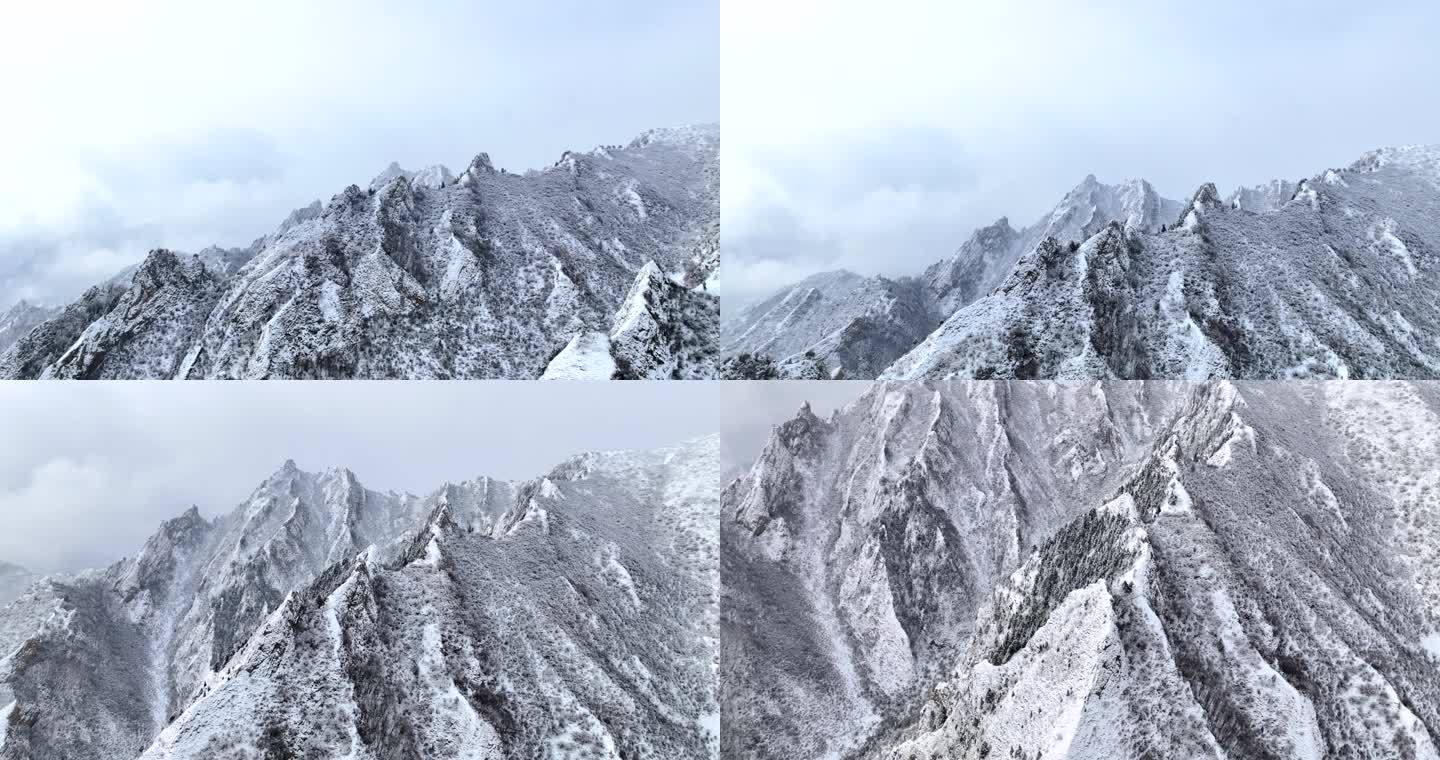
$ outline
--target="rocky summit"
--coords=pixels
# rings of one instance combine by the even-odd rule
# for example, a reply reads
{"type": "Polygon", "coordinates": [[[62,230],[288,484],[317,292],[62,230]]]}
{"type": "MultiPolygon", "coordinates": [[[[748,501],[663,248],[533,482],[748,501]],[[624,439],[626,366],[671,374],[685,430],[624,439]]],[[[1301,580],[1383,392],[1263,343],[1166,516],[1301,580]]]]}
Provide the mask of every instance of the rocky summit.
{"type": "Polygon", "coordinates": [[[719,302],[705,290],[718,262],[719,126],[710,125],[649,131],[630,143],[564,154],[552,167],[518,174],[495,168],[482,152],[459,174],[439,166],[411,172],[393,164],[366,187],[352,185],[329,200],[295,211],[273,232],[243,249],[212,248],[193,255],[157,249],[143,261],[54,313],[10,312],[0,324],[0,377],[75,379],[199,378],[538,378],[565,346],[585,335],[605,332],[617,341],[616,376],[661,379],[714,376],[719,302]],[[640,310],[652,324],[624,319],[640,310]]]}

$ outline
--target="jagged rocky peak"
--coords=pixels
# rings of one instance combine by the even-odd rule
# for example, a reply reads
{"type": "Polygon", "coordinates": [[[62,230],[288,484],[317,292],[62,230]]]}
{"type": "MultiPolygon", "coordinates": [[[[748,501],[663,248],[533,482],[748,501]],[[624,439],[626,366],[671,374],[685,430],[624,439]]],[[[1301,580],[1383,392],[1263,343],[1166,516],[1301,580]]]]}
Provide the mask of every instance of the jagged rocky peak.
{"type": "Polygon", "coordinates": [[[426,167],[414,173],[411,179],[412,186],[433,189],[438,189],[450,186],[454,183],[455,177],[449,168],[443,165],[435,164],[426,167]]]}
{"type": "Polygon", "coordinates": [[[973,233],[967,244],[979,245],[991,248],[1006,244],[1018,234],[1013,228],[1007,216],[1002,216],[995,222],[985,227],[980,228],[973,233]]]}
{"type": "Polygon", "coordinates": [[[416,171],[405,170],[396,162],[392,162],[389,166],[372,180],[369,186],[372,191],[379,191],[395,180],[405,180],[412,188],[439,189],[452,185],[456,177],[445,165],[435,164],[416,171]]]}
{"type": "MultiPolygon", "coordinates": [[[[307,564],[314,538],[293,522],[262,550],[240,557],[231,531],[189,556],[174,555],[173,572],[154,578],[148,594],[122,594],[99,579],[67,583],[63,605],[64,630],[40,631],[14,669],[0,667],[0,693],[19,715],[0,740],[7,755],[77,760],[137,757],[171,760],[238,760],[257,757],[405,757],[578,756],[600,746],[607,756],[706,757],[717,742],[718,558],[703,543],[715,515],[714,467],[719,443],[713,437],[662,450],[582,455],[584,473],[532,480],[515,531],[480,531],[463,520],[464,503],[508,494],[500,482],[483,478],[442,487],[419,507],[392,510],[394,547],[358,548],[317,567],[307,564]]],[[[343,469],[314,475],[287,462],[261,486],[347,476],[343,469]]]]}
{"type": "Polygon", "coordinates": [[[472,172],[487,174],[494,174],[496,170],[487,152],[479,152],[472,160],[467,168],[467,173],[472,172]]]}
{"type": "Polygon", "coordinates": [[[1109,221],[1118,220],[1128,229],[1147,232],[1154,231],[1173,217],[1179,205],[1172,201],[1160,197],[1149,183],[1142,179],[1128,179],[1117,185],[1109,185],[1099,182],[1092,173],[1067,194],[1043,224],[1038,236],[1053,236],[1064,242],[1087,239],[1109,221]]]}
{"type": "MultiPolygon", "coordinates": [[[[503,174],[482,153],[464,170],[465,191],[452,190],[457,178],[442,165],[414,172],[393,164],[366,189],[353,184],[327,201],[295,212],[272,234],[239,251],[207,250],[202,257],[219,281],[161,301],[137,298],[125,302],[125,313],[92,313],[102,306],[98,298],[47,333],[46,340],[17,345],[14,360],[0,358],[0,374],[6,377],[337,378],[534,378],[576,334],[611,332],[642,267],[650,261],[680,287],[703,290],[718,262],[718,142],[699,143],[678,151],[667,137],[615,152],[600,172],[503,174]],[[92,326],[79,353],[87,363],[63,368],[52,366],[92,326]]],[[[670,338],[717,340],[696,325],[665,325],[659,332],[670,338]]],[[[694,306],[657,311],[651,316],[704,316],[706,298],[679,299],[694,306]]],[[[119,287],[140,289],[129,273],[119,287]]]]}
{"type": "Polygon", "coordinates": [[[397,179],[404,179],[408,180],[413,174],[405,170],[396,162],[391,162],[386,169],[379,174],[370,182],[369,187],[372,190],[380,190],[391,182],[397,179]]]}
{"type": "Polygon", "coordinates": [[[147,292],[178,278],[185,280],[194,280],[206,275],[217,276],[221,273],[211,271],[205,264],[199,254],[191,255],[178,254],[170,249],[154,249],[147,254],[133,274],[131,285],[147,292]]]}

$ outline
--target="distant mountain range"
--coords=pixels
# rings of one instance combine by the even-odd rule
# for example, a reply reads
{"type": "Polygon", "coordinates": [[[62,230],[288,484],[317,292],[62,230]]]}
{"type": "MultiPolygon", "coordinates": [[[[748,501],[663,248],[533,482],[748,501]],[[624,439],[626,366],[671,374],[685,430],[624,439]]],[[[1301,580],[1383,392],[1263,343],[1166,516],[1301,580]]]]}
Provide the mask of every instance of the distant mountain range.
{"type": "Polygon", "coordinates": [[[330,200],[295,211],[273,232],[243,249],[210,248],[192,256],[158,249],[137,266],[91,289],[74,303],[52,312],[19,305],[0,319],[0,378],[134,379],[139,378],[539,378],[559,352],[577,341],[615,352],[607,374],[588,378],[684,379],[714,376],[718,344],[718,300],[704,290],[718,263],[719,197],[719,125],[648,131],[627,145],[566,153],[548,169],[517,174],[496,169],[482,152],[459,175],[440,165],[409,172],[393,164],[364,189],[352,185],[330,200]]]}
{"type": "Polygon", "coordinates": [[[663,450],[580,454],[534,480],[515,483],[485,478],[445,485],[424,496],[375,492],[346,470],[307,473],[288,461],[230,513],[208,520],[193,509],[165,523],[139,554],[103,570],[11,582],[12,570],[0,566],[0,634],[0,759],[9,760],[317,758],[716,757],[718,752],[718,540],[714,529],[718,494],[718,440],[711,436],[663,450]]]}
{"type": "Polygon", "coordinates": [[[726,487],[721,500],[723,753],[736,758],[1027,758],[1436,758],[1440,734],[1440,469],[1440,387],[1433,383],[1109,382],[1045,383],[939,380],[880,384],[827,420],[806,409],[778,427],[751,469],[726,487]]]}
{"type": "Polygon", "coordinates": [[[1297,182],[1278,181],[1238,191],[1222,201],[1213,185],[1204,185],[1184,204],[1159,197],[1147,182],[1137,180],[1110,187],[1088,176],[1045,217],[1018,231],[1005,218],[974,233],[954,255],[913,278],[864,277],[843,271],[818,274],[722,319],[722,353],[760,355],[791,376],[821,362],[831,376],[904,379],[921,377],[1183,379],[1224,378],[1440,378],[1440,302],[1430,296],[1440,284],[1440,146],[1375,150],[1352,165],[1297,182]]]}

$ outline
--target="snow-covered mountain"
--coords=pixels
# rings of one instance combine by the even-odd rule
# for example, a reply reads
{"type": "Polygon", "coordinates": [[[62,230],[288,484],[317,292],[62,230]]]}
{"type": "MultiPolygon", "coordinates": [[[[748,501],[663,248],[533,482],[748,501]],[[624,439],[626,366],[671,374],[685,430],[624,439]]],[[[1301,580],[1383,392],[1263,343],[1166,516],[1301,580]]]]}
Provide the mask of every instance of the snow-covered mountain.
{"type": "Polygon", "coordinates": [[[721,350],[727,355],[760,354],[781,363],[809,352],[825,359],[828,367],[842,369],[847,376],[873,376],[920,339],[938,323],[926,301],[921,285],[915,281],[861,276],[842,270],[814,275],[722,321],[721,350]]]}
{"type": "Polygon", "coordinates": [[[706,757],[718,753],[717,692],[718,548],[714,528],[718,483],[718,442],[712,436],[664,450],[581,454],[531,482],[509,483],[485,478],[444,486],[423,497],[366,490],[347,470],[306,473],[288,461],[232,513],[208,521],[194,509],[166,523],[137,556],[101,571],[45,579],[0,612],[6,659],[0,662],[0,704],[8,704],[0,758],[500,758],[546,756],[706,757]]]}
{"type": "Polygon", "coordinates": [[[931,265],[918,277],[863,277],[843,270],[817,274],[733,315],[723,315],[722,350],[726,355],[755,354],[769,357],[781,364],[810,352],[847,378],[873,378],[930,334],[948,315],[992,291],[1006,278],[1022,255],[1049,237],[1064,241],[1086,239],[1112,221],[1137,231],[1156,231],[1179,214],[1180,204],[1160,197],[1147,182],[1132,179],[1115,186],[1100,183],[1092,174],[1068,193],[1047,216],[1018,231],[1012,228],[1007,217],[977,231],[949,258],[931,265]]]}
{"type": "Polygon", "coordinates": [[[1300,758],[1435,757],[1440,725],[1440,481],[1440,386],[1398,383],[1101,382],[1078,384],[948,381],[879,385],[827,421],[805,411],[779,428],[750,472],[729,485],[722,495],[722,708],[726,757],[1017,758],[1273,757],[1300,758]]]}
{"type": "Polygon", "coordinates": [[[704,291],[718,260],[719,126],[709,125],[649,131],[627,145],[566,153],[550,168],[518,174],[496,169],[482,152],[459,175],[439,166],[411,172],[392,164],[364,190],[354,184],[327,202],[296,210],[277,230],[246,249],[207,249],[192,257],[158,249],[138,266],[101,285],[0,353],[0,378],[536,378],[567,343],[583,334],[611,331],[632,303],[637,281],[648,272],[684,291],[665,297],[686,306],[655,309],[653,317],[683,316],[694,323],[660,326],[640,351],[655,358],[645,377],[713,376],[718,300],[704,291]],[[709,343],[698,347],[671,340],[680,333],[709,343]]]}
{"type": "MultiPolygon", "coordinates": [[[[980,378],[1257,379],[1318,378],[1424,379],[1440,377],[1440,308],[1430,294],[1440,283],[1440,225],[1440,146],[1379,149],[1343,169],[1328,170],[1298,183],[1281,181],[1239,190],[1222,202],[1214,185],[1203,185],[1183,208],[1160,198],[1143,182],[1108,188],[1088,178],[1048,218],[1017,233],[1004,220],[977,232],[951,260],[931,267],[922,278],[927,296],[903,311],[931,311],[926,337],[897,356],[881,351],[887,366],[877,375],[885,379],[956,376],[980,378]]],[[[722,350],[779,353],[800,345],[844,365],[833,325],[791,327],[769,301],[722,323],[722,350]]],[[[898,310],[862,298],[847,311],[881,316],[898,310]]],[[[847,366],[847,377],[873,376],[847,366]]]]}
{"type": "Polygon", "coordinates": [[[59,309],[31,304],[22,300],[0,315],[0,353],[29,333],[38,325],[58,315],[59,309]]]}

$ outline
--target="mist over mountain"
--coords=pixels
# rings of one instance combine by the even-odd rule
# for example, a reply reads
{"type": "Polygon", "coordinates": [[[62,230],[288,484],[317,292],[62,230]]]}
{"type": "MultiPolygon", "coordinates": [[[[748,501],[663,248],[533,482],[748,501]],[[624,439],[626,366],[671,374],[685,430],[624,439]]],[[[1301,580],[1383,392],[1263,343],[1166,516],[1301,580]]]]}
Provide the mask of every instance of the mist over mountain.
{"type": "Polygon", "coordinates": [[[1440,507],[1440,390],[1432,384],[1383,383],[975,382],[952,380],[880,384],[826,420],[805,409],[776,429],[763,455],[722,493],[722,710],[726,756],[757,758],[854,757],[858,758],[1435,757],[1440,727],[1440,582],[1435,570],[1440,507]]]}
{"type": "Polygon", "coordinates": [[[1,758],[252,758],[256,757],[469,758],[625,756],[704,757],[718,753],[717,683],[718,549],[714,526],[718,481],[718,440],[709,436],[666,449],[579,454],[532,481],[508,482],[484,478],[444,485],[423,496],[369,491],[346,469],[307,473],[288,461],[231,512],[208,521],[193,509],[165,523],[137,556],[101,570],[37,579],[0,611],[1,758]]]}
{"type": "Polygon", "coordinates": [[[1088,176],[1044,218],[1018,231],[1005,218],[975,232],[953,256],[910,278],[861,277],[844,271],[817,275],[722,320],[722,350],[727,356],[765,355],[783,369],[800,356],[822,361],[832,376],[898,379],[955,376],[983,379],[1432,378],[1440,374],[1440,315],[1426,294],[1435,286],[1440,235],[1433,221],[1440,208],[1440,147],[1378,149],[1352,164],[1297,182],[1280,181],[1238,190],[1223,201],[1213,185],[1203,185],[1185,205],[1160,197],[1142,180],[1109,187],[1088,176]]]}
{"type": "Polygon", "coordinates": [[[605,335],[604,352],[613,341],[616,369],[604,378],[676,379],[713,376],[719,301],[704,290],[718,262],[719,126],[649,130],[628,144],[566,153],[550,168],[518,174],[496,169],[483,152],[458,174],[441,165],[410,172],[393,163],[363,190],[354,184],[327,201],[294,211],[275,231],[243,249],[207,249],[194,256],[156,249],[140,265],[96,286],[55,314],[13,313],[0,326],[0,377],[75,379],[198,378],[537,378],[562,349],[582,336],[605,335]]]}

